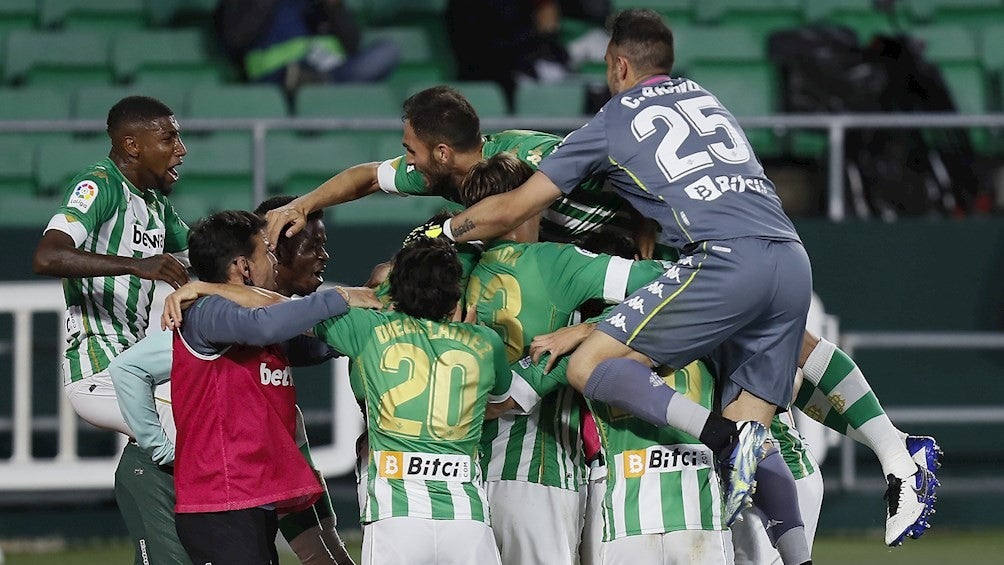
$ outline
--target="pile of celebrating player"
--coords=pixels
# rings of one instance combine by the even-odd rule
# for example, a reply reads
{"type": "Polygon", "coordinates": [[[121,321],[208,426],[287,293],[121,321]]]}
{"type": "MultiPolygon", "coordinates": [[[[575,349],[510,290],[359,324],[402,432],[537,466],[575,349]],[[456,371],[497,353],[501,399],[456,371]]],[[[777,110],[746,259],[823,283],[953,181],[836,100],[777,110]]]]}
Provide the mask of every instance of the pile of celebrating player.
{"type": "Polygon", "coordinates": [[[291,367],[347,356],[368,429],[359,454],[363,562],[469,564],[808,563],[822,498],[822,478],[791,419],[791,406],[872,448],[886,476],[886,544],[923,535],[934,506],[939,449],[932,438],[905,435],[892,425],[858,367],[838,347],[805,331],[812,286],[809,258],[742,130],[713,94],[686,78],[672,78],[673,34],[654,11],[628,9],[613,20],[606,60],[612,98],[591,121],[562,140],[547,133],[511,130],[483,136],[474,108],[448,86],[422,90],[403,103],[403,157],[351,167],[300,198],[274,197],[253,212],[219,211],[189,229],[167,200],[186,153],[172,110],[151,97],[126,97],[108,112],[111,154],[77,175],[37,247],[35,270],[65,279],[68,339],[63,380],[72,405],[84,421],[129,435],[116,475],[116,497],[135,543],[137,563],[278,564],[274,536],[280,530],[303,563],[352,563],[337,534],[323,479],[312,467],[291,367]],[[417,227],[364,287],[320,288],[327,259],[322,209],[379,191],[405,195],[441,195],[467,208],[417,227]],[[156,280],[176,287],[165,306],[160,332],[146,330],[156,280]]]}

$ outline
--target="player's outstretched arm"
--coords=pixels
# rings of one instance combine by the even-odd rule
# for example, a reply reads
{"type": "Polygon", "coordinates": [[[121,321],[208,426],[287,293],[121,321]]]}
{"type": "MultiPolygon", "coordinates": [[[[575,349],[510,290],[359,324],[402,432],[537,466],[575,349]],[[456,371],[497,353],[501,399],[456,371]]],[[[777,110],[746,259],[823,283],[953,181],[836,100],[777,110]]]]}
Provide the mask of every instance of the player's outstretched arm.
{"type": "MultiPolygon", "coordinates": [[[[266,230],[268,242],[277,242],[281,231],[285,228],[287,237],[294,235],[303,229],[308,214],[322,208],[359,199],[379,190],[377,171],[379,166],[378,161],[356,165],[335,175],[310,192],[295,199],[288,204],[267,212],[265,217],[267,222],[266,230]]],[[[269,245],[274,249],[274,243],[269,245]]]]}
{"type": "Polygon", "coordinates": [[[203,296],[218,295],[239,305],[248,308],[264,307],[286,301],[288,298],[275,292],[260,288],[239,284],[217,283],[211,283],[200,281],[191,281],[166,297],[161,320],[161,328],[167,330],[180,327],[183,317],[183,311],[189,307],[194,301],[203,296]]]}
{"type": "Polygon", "coordinates": [[[188,272],[178,259],[168,253],[140,259],[87,252],[77,248],[69,235],[59,230],[50,230],[45,233],[37,246],[33,261],[33,269],[36,274],[65,278],[81,278],[101,276],[132,275],[149,280],[162,280],[177,288],[188,282],[188,272]]]}
{"type": "Polygon", "coordinates": [[[447,221],[444,227],[445,234],[454,241],[463,242],[478,240],[492,240],[510,231],[547,207],[563,194],[545,174],[537,171],[526,182],[514,190],[486,198],[447,221]]]}

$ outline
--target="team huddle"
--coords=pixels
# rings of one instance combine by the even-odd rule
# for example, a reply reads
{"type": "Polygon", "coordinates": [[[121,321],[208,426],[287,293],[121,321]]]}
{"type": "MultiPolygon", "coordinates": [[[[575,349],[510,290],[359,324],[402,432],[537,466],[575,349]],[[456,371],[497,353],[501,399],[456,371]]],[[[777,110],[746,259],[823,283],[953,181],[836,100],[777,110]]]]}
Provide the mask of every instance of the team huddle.
{"type": "Polygon", "coordinates": [[[822,497],[822,478],[791,417],[792,407],[873,449],[887,481],[885,542],[891,546],[924,534],[933,511],[940,451],[933,438],[903,434],[891,423],[857,365],[834,344],[805,330],[812,285],[809,258],[741,128],[714,96],[687,78],[672,77],[673,34],[655,12],[629,9],[614,17],[605,61],[612,98],[592,120],[565,138],[521,129],[483,135],[477,113],[458,91],[444,86],[425,89],[403,102],[403,156],[347,168],[308,194],[267,199],[254,211],[219,211],[188,228],[168,199],[187,151],[172,111],[153,97],[121,99],[107,114],[111,153],[75,177],[35,251],[35,272],[64,278],[68,334],[63,383],[74,410],[88,423],[130,436],[116,472],[115,495],[135,545],[136,563],[279,564],[274,538],[280,531],[302,563],[353,563],[335,530],[336,520],[322,476],[314,469],[295,390],[295,367],[349,357],[351,383],[367,423],[357,462],[364,563],[636,564],[641,563],[809,563],[822,497]],[[381,191],[405,196],[440,195],[465,207],[416,226],[390,261],[377,265],[365,286],[321,289],[327,260],[323,209],[381,191]],[[160,323],[148,329],[154,283],[172,284],[160,323]]]}

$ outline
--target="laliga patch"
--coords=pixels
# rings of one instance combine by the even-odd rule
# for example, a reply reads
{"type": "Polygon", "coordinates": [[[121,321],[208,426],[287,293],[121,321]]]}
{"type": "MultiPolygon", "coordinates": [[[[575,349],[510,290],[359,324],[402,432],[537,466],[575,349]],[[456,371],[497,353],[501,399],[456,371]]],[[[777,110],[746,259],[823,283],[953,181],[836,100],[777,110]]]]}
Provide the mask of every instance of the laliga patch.
{"type": "Polygon", "coordinates": [[[67,207],[75,208],[84,213],[86,213],[95,201],[98,194],[98,186],[92,180],[84,180],[77,184],[73,190],[67,203],[67,207]]]}

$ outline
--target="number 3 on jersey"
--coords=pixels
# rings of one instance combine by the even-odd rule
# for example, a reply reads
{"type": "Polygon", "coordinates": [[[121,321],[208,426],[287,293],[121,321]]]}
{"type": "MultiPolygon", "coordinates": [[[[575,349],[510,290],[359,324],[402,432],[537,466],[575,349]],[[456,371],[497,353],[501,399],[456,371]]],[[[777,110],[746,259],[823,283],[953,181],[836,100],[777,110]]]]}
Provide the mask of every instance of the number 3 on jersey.
{"type": "Polygon", "coordinates": [[[712,156],[725,163],[738,164],[748,161],[752,154],[742,133],[736,129],[726,116],[718,113],[704,114],[705,109],[722,109],[713,96],[699,96],[694,98],[679,101],[672,107],[656,105],[646,107],[638,113],[632,121],[632,132],[638,142],[645,140],[656,132],[656,121],[668,125],[668,131],[656,150],[655,159],[666,178],[672,182],[699,170],[712,166],[714,162],[712,156]],[[681,155],[679,151],[694,131],[700,136],[710,136],[720,130],[727,135],[730,143],[715,142],[705,145],[706,149],[681,155]]]}

